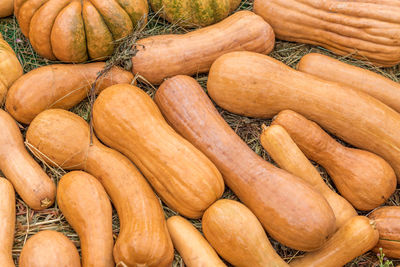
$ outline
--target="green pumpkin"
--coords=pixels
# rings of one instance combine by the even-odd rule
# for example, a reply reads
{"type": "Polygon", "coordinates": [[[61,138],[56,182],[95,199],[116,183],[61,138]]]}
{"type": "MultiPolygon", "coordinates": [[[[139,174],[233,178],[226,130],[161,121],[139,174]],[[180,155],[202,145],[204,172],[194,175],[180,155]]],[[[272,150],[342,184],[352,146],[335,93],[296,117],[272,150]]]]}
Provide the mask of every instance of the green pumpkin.
{"type": "Polygon", "coordinates": [[[160,12],[160,15],[170,22],[186,27],[207,26],[220,21],[227,17],[233,11],[239,6],[241,0],[150,0],[150,3],[154,11],[160,12]]]}

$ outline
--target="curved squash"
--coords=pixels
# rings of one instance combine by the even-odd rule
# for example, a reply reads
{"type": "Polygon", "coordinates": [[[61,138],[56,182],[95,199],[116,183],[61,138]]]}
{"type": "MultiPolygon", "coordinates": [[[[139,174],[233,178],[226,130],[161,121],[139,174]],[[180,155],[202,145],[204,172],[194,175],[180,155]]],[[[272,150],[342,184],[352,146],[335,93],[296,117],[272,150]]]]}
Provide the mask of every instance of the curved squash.
{"type": "Polygon", "coordinates": [[[190,218],[199,218],[210,205],[222,196],[224,189],[224,183],[220,173],[211,161],[192,145],[173,130],[168,124],[151,98],[139,88],[128,85],[115,85],[103,91],[96,100],[93,110],[93,117],[94,127],[98,137],[105,143],[123,153],[136,164],[158,194],[166,203],[169,207],[190,218]]]}
{"type": "Polygon", "coordinates": [[[62,267],[80,267],[81,265],[79,254],[74,244],[65,236],[61,233],[55,231],[45,230],[47,231],[42,231],[29,238],[23,247],[19,259],[19,267],[51,267],[55,266],[62,267]]]}
{"type": "Polygon", "coordinates": [[[279,256],[272,247],[266,234],[262,226],[253,213],[249,209],[239,202],[231,200],[224,199],[218,201],[214,204],[205,212],[202,220],[203,232],[209,242],[223,258],[235,266],[242,267],[263,267],[267,266],[280,267],[289,266],[279,256]]]}
{"type": "Polygon", "coordinates": [[[276,60],[264,55],[248,52],[233,52],[219,58],[213,65],[210,71],[208,82],[208,91],[213,100],[221,107],[231,112],[253,117],[270,118],[282,110],[289,109],[299,113],[309,119],[316,122],[328,131],[354,146],[370,151],[380,156],[388,162],[395,171],[399,182],[400,176],[400,114],[369,95],[342,85],[323,80],[311,75],[297,71],[276,60]]]}
{"type": "Polygon", "coordinates": [[[73,171],[63,176],[58,184],[57,193],[57,202],[60,209],[68,222],[79,236],[81,242],[82,258],[82,267],[94,266],[99,267],[115,267],[112,254],[113,245],[112,222],[112,211],[111,204],[105,191],[101,184],[92,176],[84,172],[78,171],[73,171]]]}
{"type": "Polygon", "coordinates": [[[263,19],[252,12],[248,11],[241,11],[236,13],[219,23],[214,25],[181,35],[159,35],[139,40],[136,45],[138,52],[132,59],[133,67],[133,73],[141,75],[148,81],[154,84],[160,84],[166,78],[179,74],[192,75],[200,73],[208,72],[213,62],[221,55],[234,51],[240,51],[244,50],[267,54],[272,51],[275,41],[275,37],[271,27],[263,19]]]}
{"type": "Polygon", "coordinates": [[[0,108],[0,169],[8,180],[12,183],[16,191],[28,206],[36,210],[41,210],[50,207],[54,202],[56,190],[54,183],[35,160],[29,154],[24,145],[23,138],[18,126],[11,116],[0,108]]]}
{"type": "Polygon", "coordinates": [[[10,182],[5,179],[0,177],[0,245],[0,266],[5,267],[15,267],[13,258],[12,257],[12,249],[14,240],[15,224],[16,213],[15,202],[15,196],[14,189],[10,182]]]}
{"type": "Polygon", "coordinates": [[[393,66],[400,63],[400,3],[396,0],[379,1],[375,0],[357,0],[353,1],[333,0],[254,0],[254,12],[263,17],[272,27],[278,38],[283,40],[300,42],[322,46],[340,55],[349,55],[356,58],[369,60],[377,65],[386,66],[393,66]]]}
{"type": "Polygon", "coordinates": [[[107,74],[103,76],[97,81],[95,80],[99,74],[105,67],[105,62],[99,62],[98,63],[67,65],[58,64],[46,66],[35,69],[27,73],[17,80],[9,90],[6,102],[6,109],[16,120],[22,123],[28,124],[41,112],[47,109],[54,108],[70,109],[84,99],[88,94],[93,83],[96,82],[96,94],[112,85],[122,83],[132,83],[133,75],[129,72],[117,67],[112,68],[107,74]]]}
{"type": "MultiPolygon", "coordinates": [[[[11,16],[13,14],[14,6],[14,0],[2,0],[0,4],[0,18],[11,16]]],[[[1,37],[1,33],[0,35],[1,37]]]]}
{"type": "Polygon", "coordinates": [[[129,266],[135,266],[143,264],[149,267],[156,267],[169,266],[173,259],[173,246],[169,236],[160,202],[145,179],[131,162],[120,153],[103,145],[94,136],[93,145],[90,144],[90,132],[89,125],[79,116],[67,111],[58,109],[50,109],[39,114],[32,122],[28,129],[26,136],[27,141],[45,155],[49,164],[59,166],[64,169],[73,170],[82,169],[94,176],[101,182],[111,199],[117,211],[120,221],[120,231],[114,247],[114,256],[115,262],[129,266]]]}
{"type": "Polygon", "coordinates": [[[321,193],[325,198],[331,207],[335,215],[337,228],[341,227],[342,225],[352,217],[356,216],[358,214],[348,201],[330,189],[325,183],[317,170],[309,161],[282,126],[278,125],[273,125],[269,127],[263,126],[263,130],[260,136],[260,140],[262,145],[275,162],[282,168],[306,181],[321,193]]]}
{"type": "Polygon", "coordinates": [[[210,158],[221,172],[227,185],[257,217],[267,231],[273,238],[290,247],[308,251],[318,249],[335,230],[335,217],[329,205],[321,194],[311,188],[307,183],[283,170],[278,168],[267,162],[251,150],[247,145],[229,126],[220,115],[199,84],[193,78],[186,76],[177,76],[165,81],[158,90],[155,97],[155,101],[171,125],[181,134],[210,158]]]}

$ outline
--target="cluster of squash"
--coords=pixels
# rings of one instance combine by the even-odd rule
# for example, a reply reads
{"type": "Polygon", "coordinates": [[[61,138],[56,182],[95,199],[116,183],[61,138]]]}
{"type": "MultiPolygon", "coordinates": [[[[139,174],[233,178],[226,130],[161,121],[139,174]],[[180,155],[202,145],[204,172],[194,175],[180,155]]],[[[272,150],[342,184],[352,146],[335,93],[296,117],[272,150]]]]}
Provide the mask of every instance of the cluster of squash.
{"type": "Polygon", "coordinates": [[[221,257],[232,265],[244,267],[311,266],[340,267],[368,251],[381,249],[389,257],[400,258],[400,207],[381,207],[395,191],[400,177],[400,85],[382,76],[319,54],[309,54],[301,59],[296,70],[268,56],[274,47],[275,38],[320,45],[342,55],[349,54],[381,66],[392,66],[400,62],[400,5],[396,0],[374,1],[254,0],[254,11],[239,11],[230,15],[240,4],[240,0],[150,0],[153,10],[169,21],[185,27],[206,26],[183,34],[158,35],[138,40],[134,45],[138,51],[132,58],[132,71],[108,66],[106,62],[82,63],[90,59],[96,61],[106,59],[114,52],[115,41],[127,36],[146,20],[149,8],[146,0],[14,0],[0,3],[0,17],[11,15],[13,9],[22,31],[40,56],[77,64],[55,64],[38,68],[25,74],[10,46],[0,38],[0,102],[5,104],[5,110],[0,109],[0,170],[7,179],[0,178],[0,266],[13,267],[12,251],[15,221],[15,191],[32,210],[43,210],[57,203],[65,218],[79,236],[82,259],[73,243],[61,233],[43,230],[27,240],[19,258],[20,267],[77,266],[139,266],[158,267],[171,266],[176,248],[187,266],[227,266],[221,257]],[[211,100],[231,113],[258,118],[274,118],[270,127],[264,125],[260,137],[261,144],[280,168],[266,161],[249,148],[220,115],[211,100]],[[92,110],[92,127],[81,117],[67,110],[81,102],[93,90],[98,95],[92,110]],[[24,145],[28,145],[34,155],[48,165],[70,171],[56,185],[28,152],[24,145]],[[281,244],[306,253],[287,262],[278,255],[271,245],[266,233],[281,244]],[[153,99],[136,85],[137,76],[154,85],[160,85],[153,99]],[[309,159],[324,167],[336,186],[338,194],[328,186],[309,159]],[[114,243],[112,224],[112,204],[118,212],[120,231],[114,243]],[[207,94],[192,75],[208,72],[207,94]],[[241,201],[220,199],[227,185],[241,201]],[[159,198],[172,210],[180,215],[166,219],[159,198]],[[325,132],[322,128],[356,147],[350,148],[342,145],[325,132]],[[203,235],[185,218],[202,220],[203,235]],[[17,122],[28,125],[25,144],[17,122]],[[374,211],[367,216],[358,216],[356,209],[362,211],[374,211]]]}

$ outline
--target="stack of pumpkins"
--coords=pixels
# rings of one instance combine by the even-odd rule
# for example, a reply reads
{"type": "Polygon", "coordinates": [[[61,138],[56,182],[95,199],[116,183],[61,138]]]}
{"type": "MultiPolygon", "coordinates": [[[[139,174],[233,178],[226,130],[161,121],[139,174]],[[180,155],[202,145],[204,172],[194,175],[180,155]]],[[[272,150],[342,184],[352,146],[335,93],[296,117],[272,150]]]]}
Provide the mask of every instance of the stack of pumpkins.
{"type": "MultiPolygon", "coordinates": [[[[302,58],[296,71],[267,55],[274,49],[275,35],[280,39],[320,45],[337,53],[367,60],[379,66],[392,66],[400,62],[400,5],[397,0],[374,1],[254,0],[254,11],[239,11],[229,15],[240,6],[240,0],[150,0],[153,10],[169,21],[183,27],[208,26],[180,35],[175,34],[147,37],[132,45],[138,50],[132,61],[132,72],[99,61],[110,57],[117,41],[127,36],[147,19],[148,5],[146,0],[14,0],[14,12],[22,31],[38,54],[46,58],[76,64],[55,64],[41,67],[23,75],[18,59],[8,44],[0,40],[0,102],[5,101],[5,111],[0,109],[0,169],[7,179],[0,178],[0,266],[14,266],[12,251],[15,222],[15,190],[27,205],[34,210],[48,209],[56,201],[65,218],[79,236],[82,256],[67,237],[55,231],[42,231],[28,239],[19,258],[20,267],[70,266],[141,266],[156,267],[171,266],[176,248],[187,266],[226,266],[219,256],[234,266],[252,267],[281,266],[342,266],[371,249],[384,252],[388,257],[400,257],[400,207],[381,207],[395,191],[400,173],[400,85],[382,76],[319,54],[309,54],[302,58]],[[260,138],[261,144],[281,169],[269,163],[252,151],[220,115],[206,93],[192,76],[208,72],[207,92],[216,104],[230,112],[251,117],[275,119],[270,127],[264,125],[260,138]],[[57,186],[27,151],[17,121],[28,126],[25,143],[37,158],[51,166],[70,171],[61,178],[57,186]],[[78,104],[92,91],[99,95],[93,106],[92,118],[94,133],[86,120],[67,110],[78,104]],[[285,261],[273,249],[265,232],[282,244],[307,253],[285,261]],[[324,167],[334,182],[340,195],[328,187],[309,159],[324,167]],[[160,85],[153,99],[137,86],[134,75],[154,85],[160,85]],[[111,201],[120,217],[120,231],[114,245],[111,201]],[[171,209],[184,217],[174,216],[166,220],[158,197],[171,209]],[[226,185],[234,192],[241,202],[221,198],[226,185]],[[345,147],[328,135],[322,128],[360,149],[345,147]],[[202,220],[203,235],[185,218],[202,220]],[[358,215],[356,211],[374,211],[367,217],[358,215]],[[88,60],[99,62],[81,64],[88,60]]],[[[0,17],[12,14],[12,0],[0,3],[0,17]]]]}

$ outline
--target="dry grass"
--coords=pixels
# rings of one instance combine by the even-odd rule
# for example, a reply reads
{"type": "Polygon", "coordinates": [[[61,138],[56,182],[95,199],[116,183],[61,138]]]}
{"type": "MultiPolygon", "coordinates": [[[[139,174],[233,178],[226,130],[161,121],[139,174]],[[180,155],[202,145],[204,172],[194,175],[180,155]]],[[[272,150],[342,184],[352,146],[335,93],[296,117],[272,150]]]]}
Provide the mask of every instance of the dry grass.
{"type": "MultiPolygon", "coordinates": [[[[79,249],[79,238],[66,221],[57,206],[38,212],[34,212],[25,205],[18,196],[17,203],[17,222],[13,255],[16,262],[23,245],[29,237],[42,230],[55,230],[63,233],[71,239],[79,249]]],[[[275,49],[271,56],[293,67],[303,55],[312,52],[317,52],[329,55],[351,64],[372,70],[396,81],[400,80],[400,71],[399,66],[391,68],[381,69],[372,66],[365,62],[344,57],[339,57],[322,48],[303,44],[278,41],[275,49]]],[[[22,35],[14,18],[0,19],[0,31],[4,37],[13,47],[17,53],[25,72],[29,71],[37,67],[54,63],[39,56],[35,53],[26,38],[22,35]]],[[[255,152],[268,161],[273,162],[266,152],[262,148],[258,139],[262,123],[269,125],[269,121],[244,117],[232,114],[219,108],[220,113],[229,124],[255,152]]],[[[186,30],[166,22],[155,14],[151,14],[151,20],[140,35],[134,35],[122,41],[116,55],[110,60],[110,64],[119,64],[127,69],[131,68],[129,59],[132,52],[128,50],[132,41],[139,37],[170,33],[182,33],[186,30]]],[[[368,253],[356,259],[345,266],[379,266],[375,253],[368,253]]],[[[287,261],[301,254],[297,251],[288,248],[271,239],[271,243],[280,255],[287,261]]],[[[89,121],[90,117],[90,103],[89,98],[70,110],[89,121]]],[[[47,173],[57,182],[65,171],[57,170],[49,168],[42,164],[47,173]]],[[[400,195],[398,189],[386,205],[400,205],[400,195]]],[[[119,231],[118,217],[114,209],[113,218],[113,227],[116,238],[119,231]]],[[[155,88],[143,82],[138,85],[151,95],[155,93],[155,88]]],[[[329,177],[322,167],[316,165],[326,181],[331,187],[335,188],[329,177]]],[[[204,88],[207,81],[207,75],[198,75],[197,79],[204,88]]],[[[184,266],[182,259],[176,254],[173,266],[184,266]]],[[[251,9],[251,0],[244,0],[240,9],[251,9]]],[[[224,194],[223,198],[237,199],[235,195],[228,189],[224,194]]],[[[164,206],[166,217],[172,216],[176,213],[164,206]]],[[[197,220],[191,221],[201,231],[201,222],[197,220]]],[[[24,133],[26,129],[22,127],[24,133]]]]}

